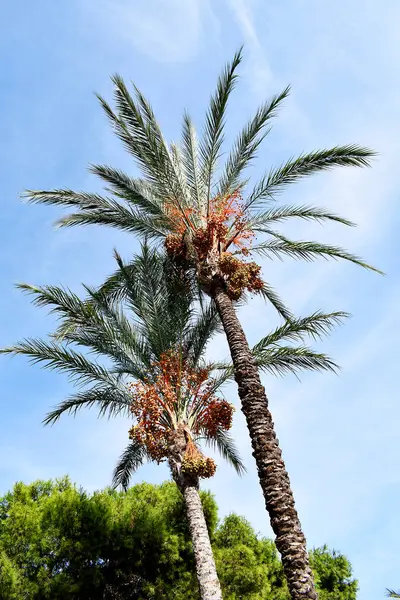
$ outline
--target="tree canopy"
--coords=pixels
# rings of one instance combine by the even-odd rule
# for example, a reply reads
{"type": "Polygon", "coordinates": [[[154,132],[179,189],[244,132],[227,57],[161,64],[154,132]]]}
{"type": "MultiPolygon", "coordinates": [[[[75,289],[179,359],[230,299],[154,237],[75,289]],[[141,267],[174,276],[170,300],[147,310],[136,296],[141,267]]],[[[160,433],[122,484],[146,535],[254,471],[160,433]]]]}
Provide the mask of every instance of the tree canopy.
{"type": "MultiPolygon", "coordinates": [[[[67,477],[56,481],[38,481],[31,484],[17,483],[12,490],[0,499],[0,597],[5,600],[34,599],[74,599],[198,600],[198,595],[193,556],[182,497],[174,483],[168,483],[156,486],[144,483],[134,485],[125,493],[109,489],[89,494],[73,485],[67,477]]],[[[216,502],[209,492],[201,492],[203,504],[225,600],[285,600],[289,598],[281,564],[273,542],[257,535],[245,518],[232,514],[219,522],[216,502]]],[[[357,583],[352,577],[351,564],[340,554],[324,547],[311,552],[311,558],[322,600],[356,600],[357,583]]]]}

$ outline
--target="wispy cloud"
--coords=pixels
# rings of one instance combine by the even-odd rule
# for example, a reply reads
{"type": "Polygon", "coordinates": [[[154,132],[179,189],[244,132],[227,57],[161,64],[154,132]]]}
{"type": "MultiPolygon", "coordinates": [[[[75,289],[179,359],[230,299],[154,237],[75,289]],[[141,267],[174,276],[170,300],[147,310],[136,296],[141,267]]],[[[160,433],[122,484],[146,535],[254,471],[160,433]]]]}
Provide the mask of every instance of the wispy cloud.
{"type": "Polygon", "coordinates": [[[99,24],[99,20],[108,30],[118,35],[122,36],[123,40],[137,50],[155,61],[169,63],[189,62],[195,57],[203,40],[205,21],[207,17],[212,27],[218,26],[209,0],[176,0],[149,2],[145,0],[102,0],[94,5],[90,5],[85,9],[91,11],[99,24]]]}
{"type": "Polygon", "coordinates": [[[227,0],[228,4],[232,11],[236,20],[248,54],[248,80],[254,94],[261,99],[265,99],[265,95],[271,91],[272,84],[276,85],[277,81],[268,62],[266,55],[257,33],[252,12],[253,2],[244,0],[227,0]]]}

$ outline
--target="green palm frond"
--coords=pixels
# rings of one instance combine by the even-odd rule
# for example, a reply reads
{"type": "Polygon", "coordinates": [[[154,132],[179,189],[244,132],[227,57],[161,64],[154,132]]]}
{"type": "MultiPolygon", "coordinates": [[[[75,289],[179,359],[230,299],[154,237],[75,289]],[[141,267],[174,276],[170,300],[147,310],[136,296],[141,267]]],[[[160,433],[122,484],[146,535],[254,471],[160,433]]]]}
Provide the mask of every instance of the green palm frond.
{"type": "MultiPolygon", "coordinates": [[[[202,178],[204,181],[206,189],[206,202],[209,203],[213,176],[224,139],[225,114],[229,97],[234,87],[237,77],[235,72],[242,59],[242,48],[234,56],[231,62],[226,66],[217,83],[217,90],[211,99],[209,108],[206,115],[206,119],[204,135],[200,147],[200,151],[202,167],[202,178]]],[[[207,215],[208,213],[208,204],[207,206],[207,215]]]]}
{"type": "Polygon", "coordinates": [[[389,589],[387,589],[387,597],[392,598],[400,598],[400,592],[397,592],[393,590],[389,589]]]}
{"type": "Polygon", "coordinates": [[[118,198],[129,203],[155,217],[168,220],[163,210],[162,204],[158,198],[154,195],[154,191],[152,186],[142,179],[133,179],[121,171],[106,165],[90,165],[90,171],[99,177],[109,186],[108,191],[112,192],[118,198]]]}
{"type": "Polygon", "coordinates": [[[77,385],[83,385],[93,383],[113,384],[114,382],[109,370],[103,366],[93,361],[88,360],[84,355],[61,345],[36,339],[25,339],[17,345],[2,349],[0,349],[0,353],[15,355],[19,354],[27,356],[33,364],[43,363],[45,367],[51,370],[56,370],[67,373],[70,379],[77,385]]]}
{"type": "Polygon", "coordinates": [[[196,322],[188,325],[187,330],[183,339],[183,346],[185,350],[185,354],[190,357],[194,365],[198,364],[202,357],[210,340],[216,333],[221,331],[221,326],[217,310],[214,304],[210,303],[207,307],[202,308],[196,318],[196,322]]]}
{"type": "Polygon", "coordinates": [[[81,301],[79,297],[70,290],[61,286],[36,286],[25,283],[19,283],[15,286],[24,292],[33,296],[33,304],[40,307],[47,306],[51,307],[50,313],[55,313],[60,317],[79,318],[84,320],[91,319],[96,317],[92,307],[81,301]]]}
{"type": "Polygon", "coordinates": [[[229,361],[220,361],[217,363],[210,362],[207,366],[212,374],[212,390],[214,394],[226,383],[234,379],[234,369],[232,363],[229,361]]]}
{"type": "Polygon", "coordinates": [[[168,153],[163,139],[157,133],[158,126],[149,121],[149,114],[144,113],[140,106],[136,103],[130,94],[122,78],[117,74],[111,78],[114,85],[114,99],[117,110],[117,116],[101,97],[99,99],[107,114],[113,123],[117,134],[127,149],[138,162],[149,181],[151,181],[160,196],[175,196],[179,187],[170,164],[168,153]]]}
{"type": "Polygon", "coordinates": [[[261,352],[254,351],[253,354],[256,364],[262,371],[281,376],[287,373],[297,374],[301,370],[326,371],[337,372],[339,368],[337,364],[329,358],[326,354],[318,353],[307,347],[303,346],[289,347],[291,346],[276,346],[261,352]]]}
{"type": "Polygon", "coordinates": [[[57,422],[64,413],[70,414],[75,416],[80,409],[97,407],[99,411],[99,416],[106,416],[111,417],[120,415],[129,416],[130,412],[131,398],[123,386],[119,387],[113,386],[97,386],[73,395],[60,403],[51,411],[47,414],[43,422],[46,425],[52,425],[57,422]]]}
{"type": "Polygon", "coordinates": [[[131,441],[121,455],[114,469],[112,484],[114,488],[121,486],[124,491],[128,489],[129,482],[132,476],[143,463],[148,460],[148,456],[145,447],[136,441],[131,441]]]}
{"type": "Polygon", "coordinates": [[[264,282],[264,284],[259,293],[264,299],[266,301],[270,302],[277,312],[281,315],[283,319],[288,320],[292,320],[293,316],[290,310],[286,306],[275,291],[269,284],[264,282]]]}
{"type": "Polygon", "coordinates": [[[41,306],[52,306],[51,311],[64,318],[53,337],[55,341],[60,342],[74,343],[102,356],[106,356],[116,363],[120,368],[124,366],[124,372],[134,377],[141,377],[143,372],[143,365],[150,364],[152,358],[141,337],[123,313],[113,305],[109,303],[107,299],[97,292],[85,288],[89,295],[90,301],[81,301],[77,295],[62,287],[50,286],[38,287],[25,284],[18,284],[20,289],[34,295],[34,304],[41,306]]]}
{"type": "MultiPolygon", "coordinates": [[[[155,251],[143,245],[142,252],[137,259],[136,266],[135,280],[131,277],[129,271],[124,272],[125,282],[127,286],[127,293],[126,297],[128,304],[143,323],[142,332],[150,342],[157,356],[169,349],[177,341],[178,335],[182,336],[185,328],[192,315],[191,299],[180,288],[180,280],[176,277],[176,273],[169,271],[166,277],[166,270],[170,267],[155,251]]],[[[120,269],[124,268],[123,262],[119,262],[120,269]]]]}
{"type": "Polygon", "coordinates": [[[283,221],[292,218],[298,218],[310,221],[325,221],[327,220],[337,222],[349,226],[354,226],[354,223],[340,216],[323,209],[316,207],[304,205],[290,205],[286,206],[272,207],[270,209],[254,215],[250,220],[247,227],[254,232],[269,233],[270,224],[283,221]]]}
{"type": "Polygon", "coordinates": [[[293,318],[274,330],[274,331],[260,340],[253,348],[254,353],[262,352],[268,348],[283,341],[302,342],[306,336],[316,339],[328,334],[334,327],[341,324],[345,318],[350,316],[348,313],[340,311],[329,313],[316,312],[307,317],[297,319],[293,318]]]}
{"type": "Polygon", "coordinates": [[[102,224],[150,238],[164,239],[169,230],[169,221],[164,215],[154,216],[124,204],[112,198],[107,198],[99,195],[69,190],[39,191],[29,190],[22,196],[31,203],[40,203],[70,206],[75,206],[80,211],[65,216],[57,221],[58,227],[93,224],[102,224]]]}
{"type": "Polygon", "coordinates": [[[210,438],[206,437],[201,438],[206,444],[217,450],[224,459],[227,462],[234,468],[239,475],[243,475],[246,471],[246,468],[241,460],[232,437],[229,433],[221,429],[219,429],[215,438],[210,438]]]}
{"type": "Polygon", "coordinates": [[[299,241],[292,241],[274,231],[273,235],[275,239],[260,243],[252,247],[252,251],[270,258],[272,255],[280,259],[284,255],[297,259],[302,259],[310,262],[319,257],[339,259],[345,260],[367,269],[383,274],[380,270],[366,263],[359,257],[346,251],[340,247],[323,244],[317,242],[299,241]]]}
{"type": "Polygon", "coordinates": [[[187,184],[189,188],[193,205],[196,207],[197,211],[201,211],[201,207],[205,204],[205,188],[203,176],[200,170],[199,157],[199,150],[197,136],[195,128],[188,114],[184,112],[182,131],[182,160],[187,184]]]}
{"type": "Polygon", "coordinates": [[[186,206],[188,199],[186,191],[186,183],[179,168],[180,161],[176,162],[174,159],[174,152],[171,152],[164,138],[160,127],[156,119],[155,115],[149,102],[138,88],[134,85],[137,102],[148,133],[148,137],[153,145],[159,160],[165,161],[165,171],[169,178],[170,194],[170,198],[177,203],[182,203],[182,206],[186,206]]]}
{"type": "Polygon", "coordinates": [[[331,169],[337,166],[351,166],[364,167],[370,165],[370,159],[374,157],[375,153],[371,150],[357,145],[346,145],[344,146],[302,154],[297,158],[289,160],[278,168],[274,168],[269,171],[254,188],[249,197],[246,204],[246,208],[256,209],[262,201],[268,198],[272,198],[281,191],[288,185],[296,182],[301,178],[312,175],[319,172],[331,169]]]}
{"type": "Polygon", "coordinates": [[[269,132],[266,126],[272,118],[276,116],[279,106],[282,102],[289,94],[290,86],[284,89],[282,93],[273,97],[262,105],[257,111],[255,115],[244,128],[239,135],[227,160],[222,177],[219,182],[218,193],[222,196],[232,192],[242,186],[244,182],[239,181],[243,170],[249,165],[255,156],[258,148],[269,132]]]}

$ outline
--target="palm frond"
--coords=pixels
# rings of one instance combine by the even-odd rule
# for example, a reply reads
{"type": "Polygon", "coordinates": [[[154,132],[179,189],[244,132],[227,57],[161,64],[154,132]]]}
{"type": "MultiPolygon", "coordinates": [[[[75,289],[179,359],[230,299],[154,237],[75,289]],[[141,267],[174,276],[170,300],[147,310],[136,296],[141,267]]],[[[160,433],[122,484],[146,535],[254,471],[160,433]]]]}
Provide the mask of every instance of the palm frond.
{"type": "Polygon", "coordinates": [[[53,337],[57,343],[63,341],[69,343],[73,342],[90,350],[101,356],[106,356],[118,364],[120,371],[123,367],[124,372],[134,377],[143,377],[143,366],[149,365],[151,361],[151,354],[136,330],[128,320],[122,311],[118,309],[101,294],[85,287],[91,301],[81,301],[78,296],[65,288],[53,286],[38,287],[25,284],[18,284],[20,289],[34,295],[34,304],[41,306],[51,305],[51,311],[62,317],[62,322],[57,329],[53,337]]]}
{"type": "Polygon", "coordinates": [[[203,178],[200,170],[199,157],[199,152],[197,136],[195,128],[188,114],[184,112],[182,131],[182,140],[183,144],[182,151],[182,159],[186,177],[187,184],[191,194],[192,202],[199,211],[205,200],[205,188],[203,178]]]}
{"type": "Polygon", "coordinates": [[[264,299],[265,300],[271,303],[278,313],[286,320],[290,320],[294,317],[288,308],[287,308],[273,288],[268,284],[264,282],[263,286],[259,292],[264,299]]]}
{"type": "Polygon", "coordinates": [[[318,221],[322,222],[327,220],[337,222],[349,226],[355,226],[354,223],[340,216],[323,209],[316,207],[304,205],[290,205],[286,206],[274,207],[255,215],[249,220],[248,227],[251,231],[263,233],[264,232],[269,233],[269,227],[271,223],[283,221],[292,218],[298,218],[310,221],[318,221]]]}
{"type": "Polygon", "coordinates": [[[219,452],[219,453],[235,470],[239,475],[243,475],[247,471],[238,453],[234,440],[230,434],[223,430],[219,429],[215,438],[210,438],[206,437],[202,438],[206,444],[212,447],[219,452]]]}
{"type": "Polygon", "coordinates": [[[109,417],[121,415],[130,416],[130,407],[132,400],[128,393],[123,387],[119,388],[115,386],[96,386],[92,388],[73,395],[60,403],[51,411],[47,414],[43,422],[46,425],[52,425],[57,422],[64,413],[70,414],[75,416],[80,409],[94,407],[98,408],[100,417],[107,415],[109,417]]]}
{"type": "Polygon", "coordinates": [[[183,344],[186,354],[191,357],[191,360],[195,366],[200,360],[204,354],[206,347],[213,335],[221,330],[221,324],[215,304],[210,303],[207,307],[203,308],[197,316],[195,321],[189,324],[183,340],[183,344]]]}
{"type": "Polygon", "coordinates": [[[291,347],[281,346],[269,348],[265,351],[253,353],[254,358],[257,365],[262,371],[270,373],[274,375],[283,375],[290,372],[296,374],[301,370],[330,371],[335,373],[339,369],[338,365],[334,362],[325,354],[315,352],[309,348],[304,346],[291,347]]]}
{"type": "Polygon", "coordinates": [[[51,370],[57,370],[67,373],[70,379],[77,385],[82,385],[90,383],[114,383],[112,377],[107,369],[101,365],[93,361],[88,360],[84,355],[73,350],[54,343],[35,339],[25,339],[17,345],[2,349],[0,349],[0,353],[14,355],[19,354],[28,356],[31,362],[35,364],[43,363],[45,367],[51,370]]]}
{"type": "Polygon", "coordinates": [[[185,180],[179,167],[180,161],[174,160],[174,153],[169,150],[167,143],[164,138],[152,108],[149,102],[138,88],[133,84],[139,108],[146,127],[149,142],[153,145],[154,150],[158,157],[164,161],[165,165],[165,171],[168,175],[170,188],[170,197],[172,201],[178,202],[187,205],[187,199],[185,180]]]}
{"type": "Polygon", "coordinates": [[[114,125],[117,135],[121,140],[126,148],[137,161],[146,178],[153,183],[160,196],[175,194],[177,185],[173,180],[171,171],[168,167],[168,161],[163,146],[159,145],[152,129],[147,125],[145,117],[130,94],[122,78],[116,74],[111,78],[114,85],[114,99],[118,117],[101,98],[99,98],[107,114],[114,125]]]}
{"type": "Polygon", "coordinates": [[[200,147],[200,152],[202,160],[202,177],[204,181],[206,189],[207,215],[212,184],[212,180],[216,165],[224,138],[224,122],[225,114],[229,97],[234,87],[237,76],[235,72],[242,59],[242,49],[235,53],[232,61],[225,68],[217,83],[217,90],[211,99],[209,108],[206,115],[206,119],[204,135],[200,147]]]}
{"type": "Polygon", "coordinates": [[[314,339],[318,339],[327,334],[336,326],[341,324],[345,318],[351,316],[345,312],[338,311],[329,313],[316,312],[307,317],[301,318],[293,318],[287,321],[281,326],[277,328],[271,333],[260,340],[253,348],[254,353],[262,352],[273,345],[286,341],[303,341],[306,335],[314,339]]]}
{"type": "Polygon", "coordinates": [[[128,488],[129,482],[132,476],[137,470],[148,458],[148,457],[145,447],[136,441],[131,441],[121,455],[114,469],[112,484],[115,489],[120,485],[125,492],[128,488]]]}
{"type": "Polygon", "coordinates": [[[241,184],[240,178],[244,169],[249,165],[255,156],[258,148],[271,129],[265,129],[270,120],[276,116],[279,106],[282,102],[289,94],[290,86],[287,86],[279,95],[275,95],[258,109],[255,115],[242,131],[239,135],[227,160],[224,171],[219,183],[218,194],[223,196],[237,189],[241,184]]]}
{"type": "Polygon", "coordinates": [[[212,384],[211,389],[213,393],[219,391],[222,386],[229,381],[233,380],[235,374],[233,366],[231,362],[221,361],[217,363],[210,362],[207,366],[209,371],[213,373],[211,382],[212,384]]]}
{"type": "Polygon", "coordinates": [[[400,591],[398,592],[395,591],[390,589],[387,589],[387,597],[392,598],[400,598],[400,591]]]}
{"type": "Polygon", "coordinates": [[[24,292],[34,296],[33,300],[33,304],[40,307],[47,306],[51,306],[50,312],[58,314],[58,316],[74,318],[89,319],[94,317],[94,311],[90,306],[81,301],[77,295],[67,288],[60,286],[36,286],[25,283],[19,283],[15,286],[24,292]]]}
{"type": "Polygon", "coordinates": [[[327,245],[311,241],[292,241],[274,231],[273,235],[276,239],[263,242],[252,247],[252,251],[270,258],[272,255],[280,259],[284,255],[301,260],[312,261],[319,257],[339,259],[346,260],[364,268],[383,274],[380,270],[366,263],[359,257],[350,253],[339,247],[327,245]]]}
{"type": "Polygon", "coordinates": [[[167,218],[163,211],[162,203],[154,193],[153,186],[149,185],[146,181],[139,179],[133,179],[121,171],[112,167],[105,165],[90,165],[90,171],[101,179],[110,186],[109,190],[116,196],[137,207],[149,214],[155,217],[167,218]]]}
{"type": "Polygon", "coordinates": [[[294,159],[290,159],[278,168],[271,169],[269,173],[263,177],[250,194],[246,203],[246,208],[257,208],[262,200],[272,197],[277,193],[283,190],[284,187],[297,181],[301,178],[312,175],[318,172],[328,170],[338,166],[351,166],[364,167],[370,165],[370,159],[374,157],[375,153],[371,150],[357,145],[347,145],[339,147],[334,147],[330,149],[322,150],[303,154],[294,159]]]}
{"type": "Polygon", "coordinates": [[[23,197],[30,202],[78,207],[78,212],[67,215],[57,221],[58,227],[94,224],[102,224],[114,227],[121,230],[135,233],[141,236],[163,239],[169,231],[170,225],[169,220],[162,214],[155,216],[124,204],[114,199],[101,196],[97,194],[92,194],[65,189],[63,190],[41,191],[27,190],[23,197]]]}

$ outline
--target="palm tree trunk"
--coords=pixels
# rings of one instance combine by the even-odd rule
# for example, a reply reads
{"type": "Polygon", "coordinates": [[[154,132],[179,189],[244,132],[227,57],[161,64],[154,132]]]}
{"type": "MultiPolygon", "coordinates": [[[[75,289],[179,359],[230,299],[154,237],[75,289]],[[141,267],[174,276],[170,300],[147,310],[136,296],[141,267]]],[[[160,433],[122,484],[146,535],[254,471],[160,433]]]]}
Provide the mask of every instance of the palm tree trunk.
{"type": "Polygon", "coordinates": [[[276,537],[275,542],[280,553],[292,600],[317,600],[318,596],[315,589],[306,546],[306,542],[297,513],[289,479],[275,432],[271,414],[268,408],[268,400],[245,335],[237,316],[232,302],[222,285],[217,285],[212,294],[217,307],[230,349],[238,390],[251,439],[253,451],[257,466],[258,474],[272,528],[276,537]]]}
{"type": "Polygon", "coordinates": [[[198,582],[201,600],[222,600],[222,594],[216,568],[207,526],[198,489],[198,478],[194,476],[191,477],[182,473],[182,459],[187,446],[187,440],[183,429],[178,429],[170,446],[169,465],[172,477],[182,494],[184,499],[190,535],[193,547],[198,582]]]}
{"type": "Polygon", "coordinates": [[[193,485],[182,485],[181,490],[184,498],[189,527],[195,558],[197,577],[199,584],[201,600],[222,600],[222,594],[218,577],[206,522],[200,497],[197,487],[193,485]]]}

